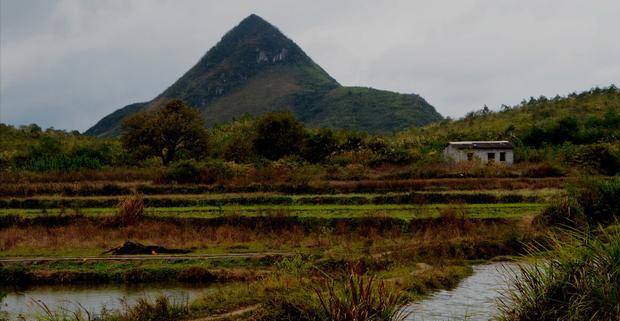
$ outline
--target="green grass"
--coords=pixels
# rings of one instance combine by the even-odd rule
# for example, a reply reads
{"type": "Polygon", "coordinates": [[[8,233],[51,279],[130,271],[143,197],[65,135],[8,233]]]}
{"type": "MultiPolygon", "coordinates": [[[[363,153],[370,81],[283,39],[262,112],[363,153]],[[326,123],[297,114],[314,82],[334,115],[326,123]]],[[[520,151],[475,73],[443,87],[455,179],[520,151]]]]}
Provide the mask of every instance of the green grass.
{"type": "MultiPolygon", "coordinates": [[[[143,198],[147,208],[206,207],[213,206],[217,208],[235,206],[265,206],[342,205],[385,205],[455,204],[459,203],[470,204],[534,203],[547,203],[564,192],[560,190],[550,189],[537,192],[527,190],[511,191],[460,191],[438,192],[386,193],[318,194],[287,195],[268,193],[201,194],[195,195],[174,194],[166,195],[148,195],[143,198]]],[[[0,198],[0,208],[9,209],[13,208],[30,209],[52,209],[56,208],[77,209],[114,207],[124,196],[75,196],[71,197],[53,196],[42,196],[29,198],[0,198]]]]}
{"type": "MultiPolygon", "coordinates": [[[[473,218],[519,218],[538,214],[547,205],[540,203],[504,203],[500,204],[465,204],[461,205],[445,204],[419,205],[398,205],[394,204],[378,205],[248,205],[241,206],[231,205],[219,207],[215,206],[193,207],[158,207],[145,209],[147,216],[158,217],[180,217],[184,218],[205,217],[218,217],[224,215],[233,215],[256,216],[272,214],[293,215],[291,216],[328,218],[339,217],[361,217],[371,215],[384,215],[405,220],[422,218],[437,217],[442,210],[450,208],[464,208],[467,212],[467,216],[473,218]]],[[[0,209],[0,216],[7,215],[17,215],[29,217],[47,215],[59,215],[62,209],[48,209],[44,211],[40,209],[0,209]]],[[[88,216],[107,216],[112,215],[116,212],[116,208],[89,208],[77,210],[79,213],[88,216]]],[[[65,213],[72,214],[76,210],[66,209],[65,213]]]]}

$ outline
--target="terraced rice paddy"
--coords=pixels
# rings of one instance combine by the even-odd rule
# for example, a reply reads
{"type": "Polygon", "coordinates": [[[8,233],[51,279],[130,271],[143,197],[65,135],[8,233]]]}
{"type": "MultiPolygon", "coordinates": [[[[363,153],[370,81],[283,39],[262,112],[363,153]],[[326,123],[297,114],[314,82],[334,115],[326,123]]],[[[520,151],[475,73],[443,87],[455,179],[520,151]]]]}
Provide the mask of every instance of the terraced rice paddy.
{"type": "Polygon", "coordinates": [[[0,273],[6,284],[42,285],[105,284],[152,284],[172,279],[174,288],[189,283],[242,284],[227,287],[228,294],[219,293],[217,298],[198,298],[192,304],[198,307],[198,316],[229,312],[268,300],[268,293],[280,293],[286,288],[302,289],[298,275],[328,273],[339,275],[356,265],[387,280],[393,280],[415,300],[437,289],[451,289],[472,272],[469,263],[523,253],[527,244],[539,241],[542,234],[529,223],[554,198],[564,195],[560,180],[503,180],[507,188],[501,189],[496,180],[480,181],[464,179],[458,180],[329,183],[299,190],[277,187],[270,191],[261,191],[262,187],[253,187],[248,191],[215,188],[210,186],[166,186],[147,183],[60,183],[14,184],[0,188],[0,273]],[[105,253],[107,249],[118,246],[126,240],[190,250],[189,256],[165,255],[126,258],[105,253]],[[120,201],[133,195],[138,190],[144,202],[144,216],[132,225],[116,222],[120,201]],[[485,185],[489,187],[466,190],[467,186],[485,185]]]}

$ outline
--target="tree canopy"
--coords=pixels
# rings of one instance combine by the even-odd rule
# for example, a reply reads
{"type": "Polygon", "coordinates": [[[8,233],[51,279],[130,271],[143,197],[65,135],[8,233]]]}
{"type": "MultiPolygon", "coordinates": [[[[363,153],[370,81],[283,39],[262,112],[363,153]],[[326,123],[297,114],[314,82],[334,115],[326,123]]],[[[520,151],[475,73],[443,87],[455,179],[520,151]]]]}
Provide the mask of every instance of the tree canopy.
{"type": "Polygon", "coordinates": [[[172,100],[165,107],[155,112],[142,112],[124,119],[122,126],[122,135],[121,139],[124,147],[133,153],[135,157],[142,159],[153,157],[159,157],[165,166],[181,156],[192,158],[199,158],[206,154],[207,146],[207,132],[205,128],[199,111],[189,107],[179,100],[172,100]]]}

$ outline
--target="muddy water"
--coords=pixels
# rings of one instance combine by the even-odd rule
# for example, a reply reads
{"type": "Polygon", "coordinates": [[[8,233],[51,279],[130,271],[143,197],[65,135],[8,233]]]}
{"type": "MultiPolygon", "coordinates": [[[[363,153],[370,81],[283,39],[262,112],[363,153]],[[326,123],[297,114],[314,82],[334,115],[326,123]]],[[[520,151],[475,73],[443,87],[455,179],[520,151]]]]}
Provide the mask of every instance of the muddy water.
{"type": "Polygon", "coordinates": [[[516,263],[492,263],[488,264],[475,266],[473,275],[465,279],[454,289],[449,291],[443,290],[435,293],[428,298],[409,305],[405,310],[408,314],[407,321],[444,321],[448,320],[487,321],[498,315],[497,300],[508,287],[508,277],[518,268],[516,263]]]}
{"type": "Polygon", "coordinates": [[[8,294],[0,303],[0,311],[9,315],[11,320],[16,319],[22,316],[27,320],[31,320],[34,315],[43,313],[42,307],[45,306],[52,310],[66,309],[70,311],[81,310],[98,313],[104,308],[109,311],[121,309],[124,301],[131,305],[141,298],[154,299],[161,295],[167,296],[174,302],[191,302],[210,288],[203,287],[190,287],[179,285],[155,285],[135,286],[113,285],[105,285],[101,286],[37,286],[22,290],[18,290],[10,288],[0,288],[0,291],[8,294]]]}

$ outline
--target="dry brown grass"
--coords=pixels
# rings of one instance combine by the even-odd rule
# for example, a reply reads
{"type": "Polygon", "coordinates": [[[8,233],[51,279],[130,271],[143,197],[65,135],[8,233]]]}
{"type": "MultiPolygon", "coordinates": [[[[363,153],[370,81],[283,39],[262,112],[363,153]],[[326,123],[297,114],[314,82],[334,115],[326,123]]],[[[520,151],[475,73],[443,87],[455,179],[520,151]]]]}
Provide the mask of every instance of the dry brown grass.
{"type": "Polygon", "coordinates": [[[318,250],[328,256],[349,257],[356,253],[360,255],[374,255],[380,253],[390,253],[407,261],[414,257],[442,257],[455,259],[485,257],[514,253],[521,248],[520,242],[534,240],[540,234],[529,225],[525,226],[519,221],[474,221],[465,223],[457,218],[449,227],[441,218],[413,227],[407,232],[400,226],[381,228],[375,226],[359,227],[340,223],[338,228],[320,228],[310,231],[295,225],[283,226],[279,229],[269,229],[259,226],[242,226],[233,222],[220,225],[193,224],[189,222],[146,220],[127,226],[104,225],[94,220],[79,220],[60,227],[25,226],[0,229],[0,250],[10,253],[25,253],[33,251],[41,253],[58,252],[70,252],[74,249],[96,253],[118,245],[129,239],[145,244],[153,244],[174,248],[190,248],[199,250],[234,251],[238,249],[257,251],[290,251],[313,252],[318,250]]]}
{"type": "Polygon", "coordinates": [[[116,224],[123,226],[129,226],[134,225],[139,222],[143,220],[145,215],[144,208],[145,210],[144,200],[143,196],[137,192],[132,195],[121,199],[117,207],[117,211],[116,215],[112,217],[112,221],[116,224]]]}
{"type": "Polygon", "coordinates": [[[84,169],[77,171],[50,171],[46,172],[4,171],[0,177],[0,183],[34,183],[57,182],[122,182],[151,181],[160,176],[164,168],[131,168],[119,167],[117,168],[91,169],[84,169]]]}

